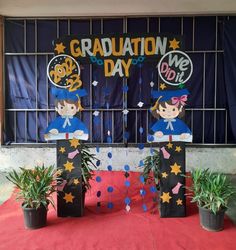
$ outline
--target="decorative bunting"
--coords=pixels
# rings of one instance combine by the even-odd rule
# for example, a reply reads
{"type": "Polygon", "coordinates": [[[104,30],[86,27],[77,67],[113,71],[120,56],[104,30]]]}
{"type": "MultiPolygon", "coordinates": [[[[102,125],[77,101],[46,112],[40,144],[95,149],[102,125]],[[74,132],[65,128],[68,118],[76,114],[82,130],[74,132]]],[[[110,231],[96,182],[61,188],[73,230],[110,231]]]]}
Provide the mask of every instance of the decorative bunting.
{"type": "MultiPolygon", "coordinates": [[[[102,194],[100,190],[100,187],[102,179],[101,180],[100,173],[100,169],[101,161],[99,160],[96,161],[97,170],[97,174],[96,179],[95,179],[98,184],[97,185],[98,189],[97,192],[96,196],[97,194],[97,200],[98,198],[97,205],[97,211],[100,212],[101,204],[101,194],[102,194]]],[[[100,148],[97,146],[96,147],[96,151],[98,155],[100,151],[100,148]]]]}
{"type": "Polygon", "coordinates": [[[125,109],[122,111],[124,115],[127,115],[129,112],[129,110],[125,109]]]}
{"type": "Polygon", "coordinates": [[[96,110],[96,111],[93,112],[93,115],[96,116],[94,117],[99,116],[100,112],[96,110]]]}
{"type": "Polygon", "coordinates": [[[92,85],[96,87],[98,85],[98,81],[94,80],[92,83],[92,85]]]}
{"type": "Polygon", "coordinates": [[[140,101],[137,105],[139,108],[142,108],[144,104],[144,103],[140,101]]]}
{"type": "Polygon", "coordinates": [[[150,83],[151,88],[155,87],[154,86],[154,82],[152,80],[150,83]]]}

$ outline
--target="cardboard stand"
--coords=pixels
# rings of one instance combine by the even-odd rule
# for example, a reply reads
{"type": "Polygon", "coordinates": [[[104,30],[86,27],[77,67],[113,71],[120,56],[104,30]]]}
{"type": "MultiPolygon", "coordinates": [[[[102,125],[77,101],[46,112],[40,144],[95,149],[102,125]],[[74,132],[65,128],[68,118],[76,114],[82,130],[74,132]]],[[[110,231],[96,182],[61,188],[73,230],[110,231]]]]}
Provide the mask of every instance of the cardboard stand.
{"type": "MultiPolygon", "coordinates": [[[[74,147],[72,148],[69,140],[57,140],[57,168],[62,171],[61,176],[66,183],[63,190],[58,190],[57,203],[57,209],[58,217],[65,217],[69,216],[74,217],[79,217],[83,216],[84,210],[84,197],[82,188],[81,165],[81,154],[79,153],[72,159],[68,158],[68,153],[72,152],[76,149],[74,147]]],[[[77,149],[80,153],[80,149],[78,145],[77,149]]]]}
{"type": "Polygon", "coordinates": [[[160,217],[164,218],[165,217],[186,217],[186,208],[185,187],[184,189],[185,183],[185,177],[181,175],[185,173],[185,143],[181,142],[170,142],[168,143],[160,143],[160,148],[166,147],[171,156],[169,159],[165,159],[162,153],[160,153],[160,169],[161,173],[160,190],[161,195],[169,193],[169,198],[167,194],[167,199],[160,202],[160,217]],[[181,150],[180,152],[176,151],[176,147],[181,150]],[[181,187],[178,183],[182,184],[181,187]],[[167,144],[169,147],[168,149],[167,144]]]}

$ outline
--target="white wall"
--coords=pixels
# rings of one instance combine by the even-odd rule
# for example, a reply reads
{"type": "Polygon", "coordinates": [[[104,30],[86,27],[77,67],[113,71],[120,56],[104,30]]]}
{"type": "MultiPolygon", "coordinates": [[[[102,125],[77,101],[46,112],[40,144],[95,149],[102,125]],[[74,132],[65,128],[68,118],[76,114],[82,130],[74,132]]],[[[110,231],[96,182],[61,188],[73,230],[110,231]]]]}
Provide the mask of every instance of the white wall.
{"type": "MultiPolygon", "coordinates": [[[[186,148],[186,165],[188,171],[196,167],[201,168],[209,168],[215,171],[218,171],[226,173],[236,174],[236,148],[186,148]]],[[[56,148],[37,148],[15,147],[0,147],[0,171],[8,171],[11,169],[16,169],[23,166],[30,167],[36,164],[41,164],[42,162],[46,165],[52,164],[56,164],[56,148]]],[[[138,166],[139,161],[149,154],[149,149],[144,149],[142,154],[140,150],[136,148],[113,148],[113,153],[112,162],[113,170],[123,170],[123,166],[128,163],[133,171],[141,171],[137,166],[138,166]]],[[[110,148],[100,148],[100,153],[96,156],[102,161],[101,169],[106,170],[107,165],[112,163],[108,159],[107,154],[110,148]]],[[[91,151],[95,152],[94,147],[91,151]]]]}
{"type": "Polygon", "coordinates": [[[0,0],[0,14],[8,16],[44,16],[48,17],[57,16],[111,16],[124,15],[122,16],[131,15],[160,15],[187,14],[196,14],[235,13],[236,7],[236,0],[156,0],[86,0],[88,1],[80,0],[59,0],[55,1],[47,0],[0,0]]]}

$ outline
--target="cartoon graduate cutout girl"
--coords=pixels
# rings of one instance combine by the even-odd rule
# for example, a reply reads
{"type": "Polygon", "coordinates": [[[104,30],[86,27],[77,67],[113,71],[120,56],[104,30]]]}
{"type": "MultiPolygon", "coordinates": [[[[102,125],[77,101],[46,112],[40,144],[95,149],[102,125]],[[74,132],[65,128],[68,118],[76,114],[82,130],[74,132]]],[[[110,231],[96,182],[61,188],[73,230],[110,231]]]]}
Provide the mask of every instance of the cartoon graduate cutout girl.
{"type": "Polygon", "coordinates": [[[86,96],[86,91],[83,89],[79,89],[74,91],[70,91],[66,89],[52,88],[52,93],[55,97],[55,110],[60,115],[56,117],[56,119],[51,122],[47,128],[45,134],[45,140],[51,140],[72,139],[74,138],[82,140],[88,140],[88,130],[84,123],[76,116],[77,112],[81,111],[82,107],[81,108],[80,97],[86,96]]]}
{"type": "Polygon", "coordinates": [[[154,91],[152,93],[153,98],[157,98],[155,105],[151,109],[153,116],[158,119],[151,128],[152,132],[153,132],[152,141],[157,142],[179,141],[188,142],[192,142],[192,133],[188,127],[180,118],[184,116],[185,111],[184,107],[186,104],[187,98],[189,93],[187,89],[178,90],[154,91]]]}

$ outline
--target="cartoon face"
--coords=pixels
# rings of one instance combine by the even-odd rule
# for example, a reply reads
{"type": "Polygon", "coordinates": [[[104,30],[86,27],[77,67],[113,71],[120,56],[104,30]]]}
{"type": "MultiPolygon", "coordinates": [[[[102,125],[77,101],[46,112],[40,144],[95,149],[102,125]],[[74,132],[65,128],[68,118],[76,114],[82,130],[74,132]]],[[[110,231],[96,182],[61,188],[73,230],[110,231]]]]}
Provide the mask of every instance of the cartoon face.
{"type": "Polygon", "coordinates": [[[172,119],[178,117],[179,114],[182,110],[182,105],[179,109],[177,106],[173,105],[171,105],[165,102],[165,106],[159,105],[159,110],[157,109],[156,111],[160,116],[161,117],[165,119],[172,119]]]}
{"type": "Polygon", "coordinates": [[[74,116],[78,111],[78,110],[75,104],[71,103],[73,104],[68,103],[65,101],[64,100],[64,105],[63,105],[59,102],[56,108],[56,110],[60,116],[74,116]]]}

